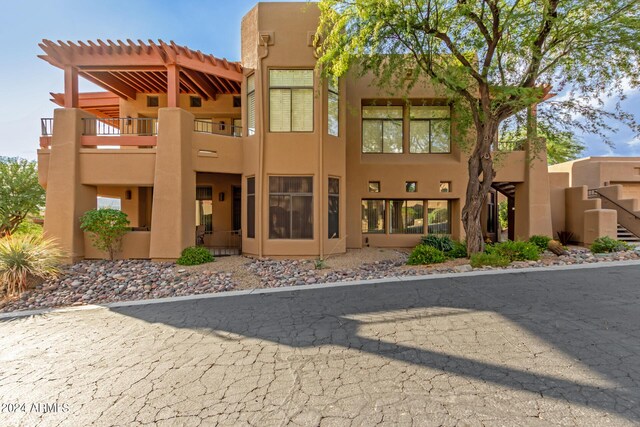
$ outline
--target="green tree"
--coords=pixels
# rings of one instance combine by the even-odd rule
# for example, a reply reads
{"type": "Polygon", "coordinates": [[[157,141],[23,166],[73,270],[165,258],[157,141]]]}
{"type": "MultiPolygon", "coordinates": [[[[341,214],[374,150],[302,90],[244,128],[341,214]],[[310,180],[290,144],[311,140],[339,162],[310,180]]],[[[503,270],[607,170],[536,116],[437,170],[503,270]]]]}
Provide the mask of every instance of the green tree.
{"type": "Polygon", "coordinates": [[[0,237],[12,234],[29,215],[38,215],[45,204],[45,192],[38,182],[37,166],[35,162],[23,159],[0,157],[0,237]]]}
{"type": "Polygon", "coordinates": [[[115,209],[102,208],[104,209],[96,209],[88,211],[81,217],[81,229],[91,233],[92,243],[98,249],[107,252],[111,260],[115,259],[115,255],[120,249],[123,236],[130,231],[129,222],[127,214],[115,209]]]}
{"type": "MultiPolygon", "coordinates": [[[[545,140],[548,164],[556,164],[577,159],[586,148],[584,144],[577,138],[573,132],[559,129],[546,123],[538,123],[537,127],[538,135],[545,140]]],[[[527,139],[526,126],[520,126],[515,129],[509,129],[508,123],[505,123],[499,136],[500,144],[518,144],[527,139]]]]}
{"type": "MultiPolygon", "coordinates": [[[[612,128],[608,119],[620,119],[640,134],[640,129],[633,116],[617,108],[612,111],[605,110],[605,100],[612,95],[623,96],[625,83],[638,88],[640,72],[639,2],[635,0],[542,0],[538,1],[504,0],[321,0],[319,5],[321,13],[318,37],[319,68],[325,76],[342,76],[350,69],[359,74],[373,73],[377,85],[404,91],[429,79],[435,83],[440,96],[449,98],[462,136],[457,142],[469,151],[468,169],[469,177],[462,217],[470,254],[483,249],[480,215],[483,203],[495,176],[492,148],[501,122],[545,100],[552,85],[555,91],[567,91],[568,95],[550,102],[538,111],[538,119],[602,135],[612,128]],[[475,142],[465,147],[465,129],[473,131],[475,142]]],[[[536,147],[535,126],[529,126],[528,139],[531,146],[536,147]]]]}

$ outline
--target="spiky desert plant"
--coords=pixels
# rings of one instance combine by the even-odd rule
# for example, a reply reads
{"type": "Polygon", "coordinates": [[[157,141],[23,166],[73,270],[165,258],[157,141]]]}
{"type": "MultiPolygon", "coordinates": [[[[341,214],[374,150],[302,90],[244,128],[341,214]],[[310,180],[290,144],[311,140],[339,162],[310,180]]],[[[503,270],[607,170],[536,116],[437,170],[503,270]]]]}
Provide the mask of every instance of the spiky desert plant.
{"type": "Polygon", "coordinates": [[[62,252],[52,240],[33,235],[14,235],[0,239],[0,289],[4,288],[7,294],[12,295],[24,291],[27,287],[27,281],[30,275],[44,279],[56,277],[60,271],[58,266],[62,256],[62,252]]]}

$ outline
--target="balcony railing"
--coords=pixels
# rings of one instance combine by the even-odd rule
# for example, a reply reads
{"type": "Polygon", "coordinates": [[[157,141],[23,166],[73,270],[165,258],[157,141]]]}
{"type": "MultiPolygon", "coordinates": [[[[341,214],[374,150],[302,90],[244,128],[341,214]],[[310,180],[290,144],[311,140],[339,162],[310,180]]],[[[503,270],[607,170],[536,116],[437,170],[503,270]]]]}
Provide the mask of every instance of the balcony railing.
{"type": "Polygon", "coordinates": [[[124,135],[135,136],[157,136],[158,118],[82,118],[83,130],[82,135],[91,136],[120,136],[124,135]]]}
{"type": "Polygon", "coordinates": [[[41,136],[52,136],[53,132],[53,118],[42,118],[40,119],[41,125],[41,136]]]}
{"type": "Polygon", "coordinates": [[[194,132],[204,133],[224,135],[236,137],[242,137],[242,128],[238,126],[231,125],[223,122],[214,122],[207,120],[203,120],[196,119],[194,122],[194,132]]]}

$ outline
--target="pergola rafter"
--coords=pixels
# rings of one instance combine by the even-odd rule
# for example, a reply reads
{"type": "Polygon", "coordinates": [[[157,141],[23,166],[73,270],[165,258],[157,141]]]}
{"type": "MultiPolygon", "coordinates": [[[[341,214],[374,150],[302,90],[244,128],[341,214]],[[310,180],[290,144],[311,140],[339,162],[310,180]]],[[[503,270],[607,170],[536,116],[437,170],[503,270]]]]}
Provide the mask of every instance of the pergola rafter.
{"type": "Polygon", "coordinates": [[[135,99],[137,93],[168,93],[170,106],[178,106],[179,101],[178,94],[183,93],[198,95],[206,100],[215,99],[221,94],[239,94],[242,77],[242,68],[240,64],[223,59],[178,45],[174,42],[155,41],[109,40],[104,41],[99,39],[95,41],[77,42],[43,40],[39,45],[45,54],[38,57],[65,71],[65,106],[70,107],[78,103],[77,84],[76,80],[78,75],[124,99],[135,99]]]}

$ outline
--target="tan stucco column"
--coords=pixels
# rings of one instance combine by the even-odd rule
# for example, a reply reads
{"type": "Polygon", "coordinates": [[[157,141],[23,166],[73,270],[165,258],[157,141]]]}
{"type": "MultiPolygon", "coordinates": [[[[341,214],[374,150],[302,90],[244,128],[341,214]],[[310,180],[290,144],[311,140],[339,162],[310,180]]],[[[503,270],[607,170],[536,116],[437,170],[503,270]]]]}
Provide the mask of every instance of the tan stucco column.
{"type": "Polygon", "coordinates": [[[540,148],[538,152],[532,153],[527,143],[525,171],[525,177],[524,182],[516,185],[515,204],[515,238],[523,240],[533,235],[543,235],[552,237],[550,194],[546,148],[540,148]]]}
{"type": "Polygon", "coordinates": [[[193,168],[192,159],[192,140],[194,116],[186,111],[179,108],[160,108],[158,116],[158,128],[151,226],[150,249],[150,258],[157,260],[172,260],[178,258],[182,250],[187,247],[195,245],[195,208],[196,174],[193,168]]]}
{"type": "Polygon", "coordinates": [[[82,185],[80,173],[80,158],[82,123],[82,118],[90,116],[78,109],[55,109],[54,114],[54,128],[51,145],[49,162],[45,214],[44,231],[46,236],[56,239],[65,253],[64,261],[69,263],[76,261],[84,256],[84,241],[79,219],[87,210],[96,209],[97,199],[96,187],[92,186],[82,185]]]}

